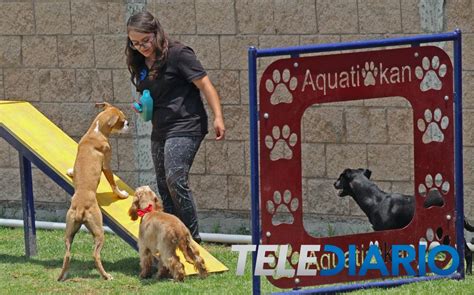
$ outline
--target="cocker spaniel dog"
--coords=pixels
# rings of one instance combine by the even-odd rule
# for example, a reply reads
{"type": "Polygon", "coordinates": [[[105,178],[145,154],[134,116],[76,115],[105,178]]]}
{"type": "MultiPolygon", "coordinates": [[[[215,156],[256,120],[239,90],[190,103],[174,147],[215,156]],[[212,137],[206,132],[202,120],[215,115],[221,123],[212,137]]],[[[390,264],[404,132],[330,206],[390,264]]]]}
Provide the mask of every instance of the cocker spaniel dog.
{"type": "Polygon", "coordinates": [[[159,267],[157,277],[160,278],[170,275],[175,281],[183,281],[185,274],[184,267],[175,252],[179,248],[182,252],[187,262],[193,264],[199,273],[201,278],[207,276],[207,271],[204,260],[200,257],[199,252],[186,226],[176,216],[163,212],[162,202],[151,189],[148,185],[136,188],[134,199],[128,213],[133,221],[141,217],[139,229],[139,239],[138,243],[141,269],[140,277],[145,278],[151,275],[152,262],[154,257],[159,261],[159,267]]]}

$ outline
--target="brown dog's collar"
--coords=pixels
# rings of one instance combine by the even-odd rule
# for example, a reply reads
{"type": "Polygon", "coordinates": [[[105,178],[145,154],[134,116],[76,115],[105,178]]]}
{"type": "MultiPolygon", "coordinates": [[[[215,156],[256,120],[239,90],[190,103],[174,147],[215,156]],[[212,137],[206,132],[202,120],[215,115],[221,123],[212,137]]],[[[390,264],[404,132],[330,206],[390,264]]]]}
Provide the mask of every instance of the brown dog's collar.
{"type": "Polygon", "coordinates": [[[143,217],[146,214],[153,211],[153,207],[152,204],[149,204],[146,208],[142,210],[143,209],[139,209],[138,208],[137,213],[139,217],[143,217]]]}

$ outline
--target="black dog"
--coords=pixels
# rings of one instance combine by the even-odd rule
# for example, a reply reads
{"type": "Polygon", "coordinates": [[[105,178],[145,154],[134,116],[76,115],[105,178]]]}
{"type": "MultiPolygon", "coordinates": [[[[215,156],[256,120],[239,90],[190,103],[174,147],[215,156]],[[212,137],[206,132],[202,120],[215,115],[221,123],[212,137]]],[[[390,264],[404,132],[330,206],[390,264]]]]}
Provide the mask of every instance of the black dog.
{"type": "MultiPolygon", "coordinates": [[[[472,275],[472,256],[473,254],[468,247],[468,246],[465,239],[465,251],[466,269],[466,273],[472,275]]],[[[474,226],[468,223],[468,222],[464,217],[464,229],[471,232],[474,232],[474,226]]]]}
{"type": "MultiPolygon", "coordinates": [[[[414,197],[410,195],[406,195],[398,193],[387,193],[379,189],[370,179],[371,171],[367,169],[345,169],[333,186],[339,190],[338,197],[343,197],[349,195],[352,197],[367,216],[374,230],[377,231],[402,228],[409,224],[413,217],[415,208],[414,197]]],[[[438,190],[433,190],[427,193],[427,197],[424,203],[424,207],[428,208],[432,206],[441,206],[445,203],[438,190]]],[[[470,251],[465,240],[465,249],[466,273],[472,274],[472,251],[470,251]]],[[[470,225],[464,218],[464,228],[469,231],[474,232],[474,226],[470,225]]]]}
{"type": "Polygon", "coordinates": [[[374,230],[377,231],[402,228],[409,224],[413,217],[414,213],[415,205],[413,196],[396,193],[387,193],[381,190],[369,179],[371,175],[371,171],[367,169],[345,169],[333,186],[339,190],[338,197],[343,197],[349,195],[353,198],[362,210],[367,216],[374,230]]]}
{"type": "MultiPolygon", "coordinates": [[[[367,169],[351,169],[347,168],[339,177],[338,180],[334,183],[334,187],[339,190],[339,197],[343,197],[348,195],[352,196],[359,206],[367,216],[375,231],[404,228],[412,220],[415,208],[414,197],[411,195],[406,195],[398,193],[387,193],[379,189],[370,179],[371,171],[367,169]]],[[[444,206],[444,201],[442,195],[436,188],[428,192],[423,206],[426,208],[433,206],[444,206]]]]}

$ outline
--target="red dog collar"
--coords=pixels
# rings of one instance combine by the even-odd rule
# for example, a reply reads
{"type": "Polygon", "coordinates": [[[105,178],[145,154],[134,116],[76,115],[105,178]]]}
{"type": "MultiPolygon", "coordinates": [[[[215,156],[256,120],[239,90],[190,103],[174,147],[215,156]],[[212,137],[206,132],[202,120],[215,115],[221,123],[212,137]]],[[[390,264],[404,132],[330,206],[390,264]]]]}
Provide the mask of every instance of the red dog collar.
{"type": "Polygon", "coordinates": [[[146,208],[142,210],[143,209],[139,209],[138,208],[137,213],[139,217],[143,217],[146,214],[153,211],[153,207],[152,204],[149,204],[146,208]]]}

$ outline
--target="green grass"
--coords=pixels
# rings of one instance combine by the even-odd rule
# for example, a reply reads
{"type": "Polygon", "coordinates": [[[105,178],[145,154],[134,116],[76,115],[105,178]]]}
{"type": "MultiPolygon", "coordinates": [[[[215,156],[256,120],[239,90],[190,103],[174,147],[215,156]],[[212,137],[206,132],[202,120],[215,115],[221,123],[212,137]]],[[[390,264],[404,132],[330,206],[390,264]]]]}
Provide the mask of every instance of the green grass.
{"type": "MultiPolygon", "coordinates": [[[[204,243],[203,247],[228,267],[229,271],[221,273],[212,273],[205,279],[200,279],[196,276],[187,277],[183,283],[177,283],[170,280],[139,279],[139,262],[138,253],[116,235],[106,233],[106,240],[101,255],[104,268],[115,278],[111,281],[106,281],[101,279],[92,259],[92,253],[93,243],[90,234],[81,231],[77,234],[72,247],[72,259],[68,279],[64,282],[56,282],[61,269],[64,252],[63,231],[37,230],[37,243],[38,255],[29,259],[25,257],[23,230],[0,227],[0,294],[148,294],[223,294],[250,294],[252,289],[250,262],[243,276],[236,276],[237,252],[232,252],[230,246],[204,243]]],[[[262,279],[262,291],[268,293],[281,290],[262,279]]]]}
{"type": "MultiPolygon", "coordinates": [[[[37,230],[38,255],[29,259],[25,257],[23,230],[0,227],[0,294],[251,294],[252,288],[250,265],[248,260],[244,276],[235,276],[238,254],[232,251],[230,247],[216,244],[202,244],[206,249],[230,269],[226,272],[217,274],[213,273],[207,278],[203,280],[195,276],[187,277],[183,283],[178,283],[168,280],[160,280],[152,279],[142,280],[138,278],[139,268],[138,254],[116,235],[106,234],[106,241],[102,253],[102,260],[105,268],[115,279],[111,281],[105,281],[101,279],[94,265],[92,258],[92,238],[87,232],[81,232],[77,235],[73,245],[73,257],[67,282],[57,282],[64,254],[63,231],[37,230]]],[[[442,280],[412,284],[386,290],[371,290],[359,291],[352,294],[421,294],[474,294],[474,276],[469,276],[465,281],[442,280]]],[[[262,293],[267,294],[273,292],[284,291],[271,285],[266,279],[262,278],[262,293]]]]}

